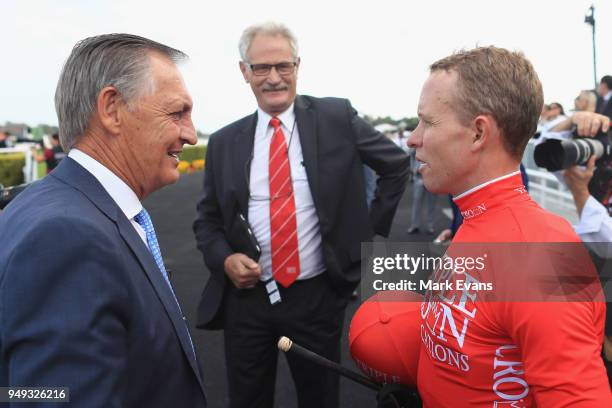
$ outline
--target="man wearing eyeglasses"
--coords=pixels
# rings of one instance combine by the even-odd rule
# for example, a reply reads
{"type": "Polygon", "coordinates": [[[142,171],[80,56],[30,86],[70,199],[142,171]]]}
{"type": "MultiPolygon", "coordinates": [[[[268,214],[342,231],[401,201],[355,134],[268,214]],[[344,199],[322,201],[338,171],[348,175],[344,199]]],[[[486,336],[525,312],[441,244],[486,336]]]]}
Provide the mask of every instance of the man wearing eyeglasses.
{"type": "MultiPolygon", "coordinates": [[[[203,293],[198,313],[198,327],[224,329],[230,400],[230,407],[272,407],[277,361],[277,339],[283,335],[327,358],[339,361],[344,310],[350,296],[360,279],[360,243],[371,240],[373,233],[387,236],[408,176],[408,158],[402,150],[360,118],[347,100],[296,95],[296,84],[300,62],[295,37],[283,24],[269,23],[250,27],[243,32],[239,47],[241,56],[240,68],[246,82],[250,85],[258,104],[256,112],[225,127],[212,135],[208,145],[203,193],[194,227],[198,245],[212,274],[203,293]],[[362,167],[365,163],[379,174],[376,196],[368,213],[362,167]]],[[[300,407],[339,407],[338,377],[306,361],[288,355],[288,361],[295,383],[300,407]]]]}

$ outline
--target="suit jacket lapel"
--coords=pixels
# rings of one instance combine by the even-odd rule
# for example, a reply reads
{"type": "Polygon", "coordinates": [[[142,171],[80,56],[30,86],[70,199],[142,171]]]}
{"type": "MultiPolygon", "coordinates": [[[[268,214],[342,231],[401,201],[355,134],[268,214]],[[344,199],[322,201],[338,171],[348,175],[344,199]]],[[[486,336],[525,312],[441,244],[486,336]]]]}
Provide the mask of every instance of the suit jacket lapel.
{"type": "Polygon", "coordinates": [[[119,217],[117,224],[121,236],[133,252],[144,270],[166,311],[173,325],[185,354],[201,385],[202,381],[195,354],[190,341],[187,326],[187,322],[183,320],[182,313],[174,296],[171,289],[165,280],[152,255],[130,222],[126,217],[119,217]]]}
{"type": "Polygon", "coordinates": [[[316,130],[316,117],[315,113],[311,108],[308,100],[301,96],[297,96],[295,102],[295,113],[306,171],[311,192],[315,206],[319,201],[319,192],[318,185],[319,181],[318,164],[318,136],[316,130]]]}
{"type": "Polygon", "coordinates": [[[252,160],[252,156],[257,118],[257,112],[246,119],[242,128],[235,134],[231,153],[232,157],[232,171],[236,194],[240,210],[246,218],[248,215],[248,207],[249,187],[247,183],[250,172],[250,167],[252,160]]]}
{"type": "Polygon", "coordinates": [[[116,223],[121,236],[133,252],[149,279],[168,315],[178,336],[182,347],[202,387],[202,381],[197,361],[190,342],[186,324],[170,289],[150,252],[131,224],[111,197],[93,175],[86,170],[70,157],[66,157],[54,171],[52,175],[71,185],[88,197],[106,216],[116,223]]]}

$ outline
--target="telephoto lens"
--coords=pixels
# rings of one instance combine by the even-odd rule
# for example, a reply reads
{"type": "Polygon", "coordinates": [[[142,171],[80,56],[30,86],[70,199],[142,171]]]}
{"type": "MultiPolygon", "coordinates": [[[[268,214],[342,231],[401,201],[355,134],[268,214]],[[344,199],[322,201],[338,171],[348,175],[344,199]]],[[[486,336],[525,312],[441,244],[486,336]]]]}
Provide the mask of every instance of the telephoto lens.
{"type": "Polygon", "coordinates": [[[575,165],[585,165],[590,157],[594,155],[599,160],[603,158],[609,158],[611,153],[608,133],[601,132],[593,138],[583,137],[576,137],[569,139],[549,139],[535,147],[534,155],[535,162],[538,166],[546,168],[549,171],[556,171],[565,169],[575,165]]]}

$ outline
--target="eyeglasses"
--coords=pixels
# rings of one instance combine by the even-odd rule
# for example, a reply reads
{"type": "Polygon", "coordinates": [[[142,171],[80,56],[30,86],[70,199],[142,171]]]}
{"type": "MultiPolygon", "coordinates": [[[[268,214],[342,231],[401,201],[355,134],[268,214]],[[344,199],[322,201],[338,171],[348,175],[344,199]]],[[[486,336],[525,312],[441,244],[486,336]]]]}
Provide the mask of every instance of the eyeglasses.
{"type": "Polygon", "coordinates": [[[272,68],[275,68],[279,75],[288,75],[293,74],[297,65],[297,62],[283,62],[276,64],[247,64],[250,68],[254,75],[259,76],[266,76],[270,74],[272,68]]]}

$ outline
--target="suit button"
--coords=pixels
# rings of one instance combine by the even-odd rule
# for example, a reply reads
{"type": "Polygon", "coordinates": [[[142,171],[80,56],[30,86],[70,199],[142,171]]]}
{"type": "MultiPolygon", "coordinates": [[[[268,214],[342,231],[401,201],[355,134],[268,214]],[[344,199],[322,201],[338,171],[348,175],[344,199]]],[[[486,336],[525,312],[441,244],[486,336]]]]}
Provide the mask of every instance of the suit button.
{"type": "Polygon", "coordinates": [[[182,319],[185,321],[187,321],[187,318],[184,316],[182,316],[182,319]]]}

